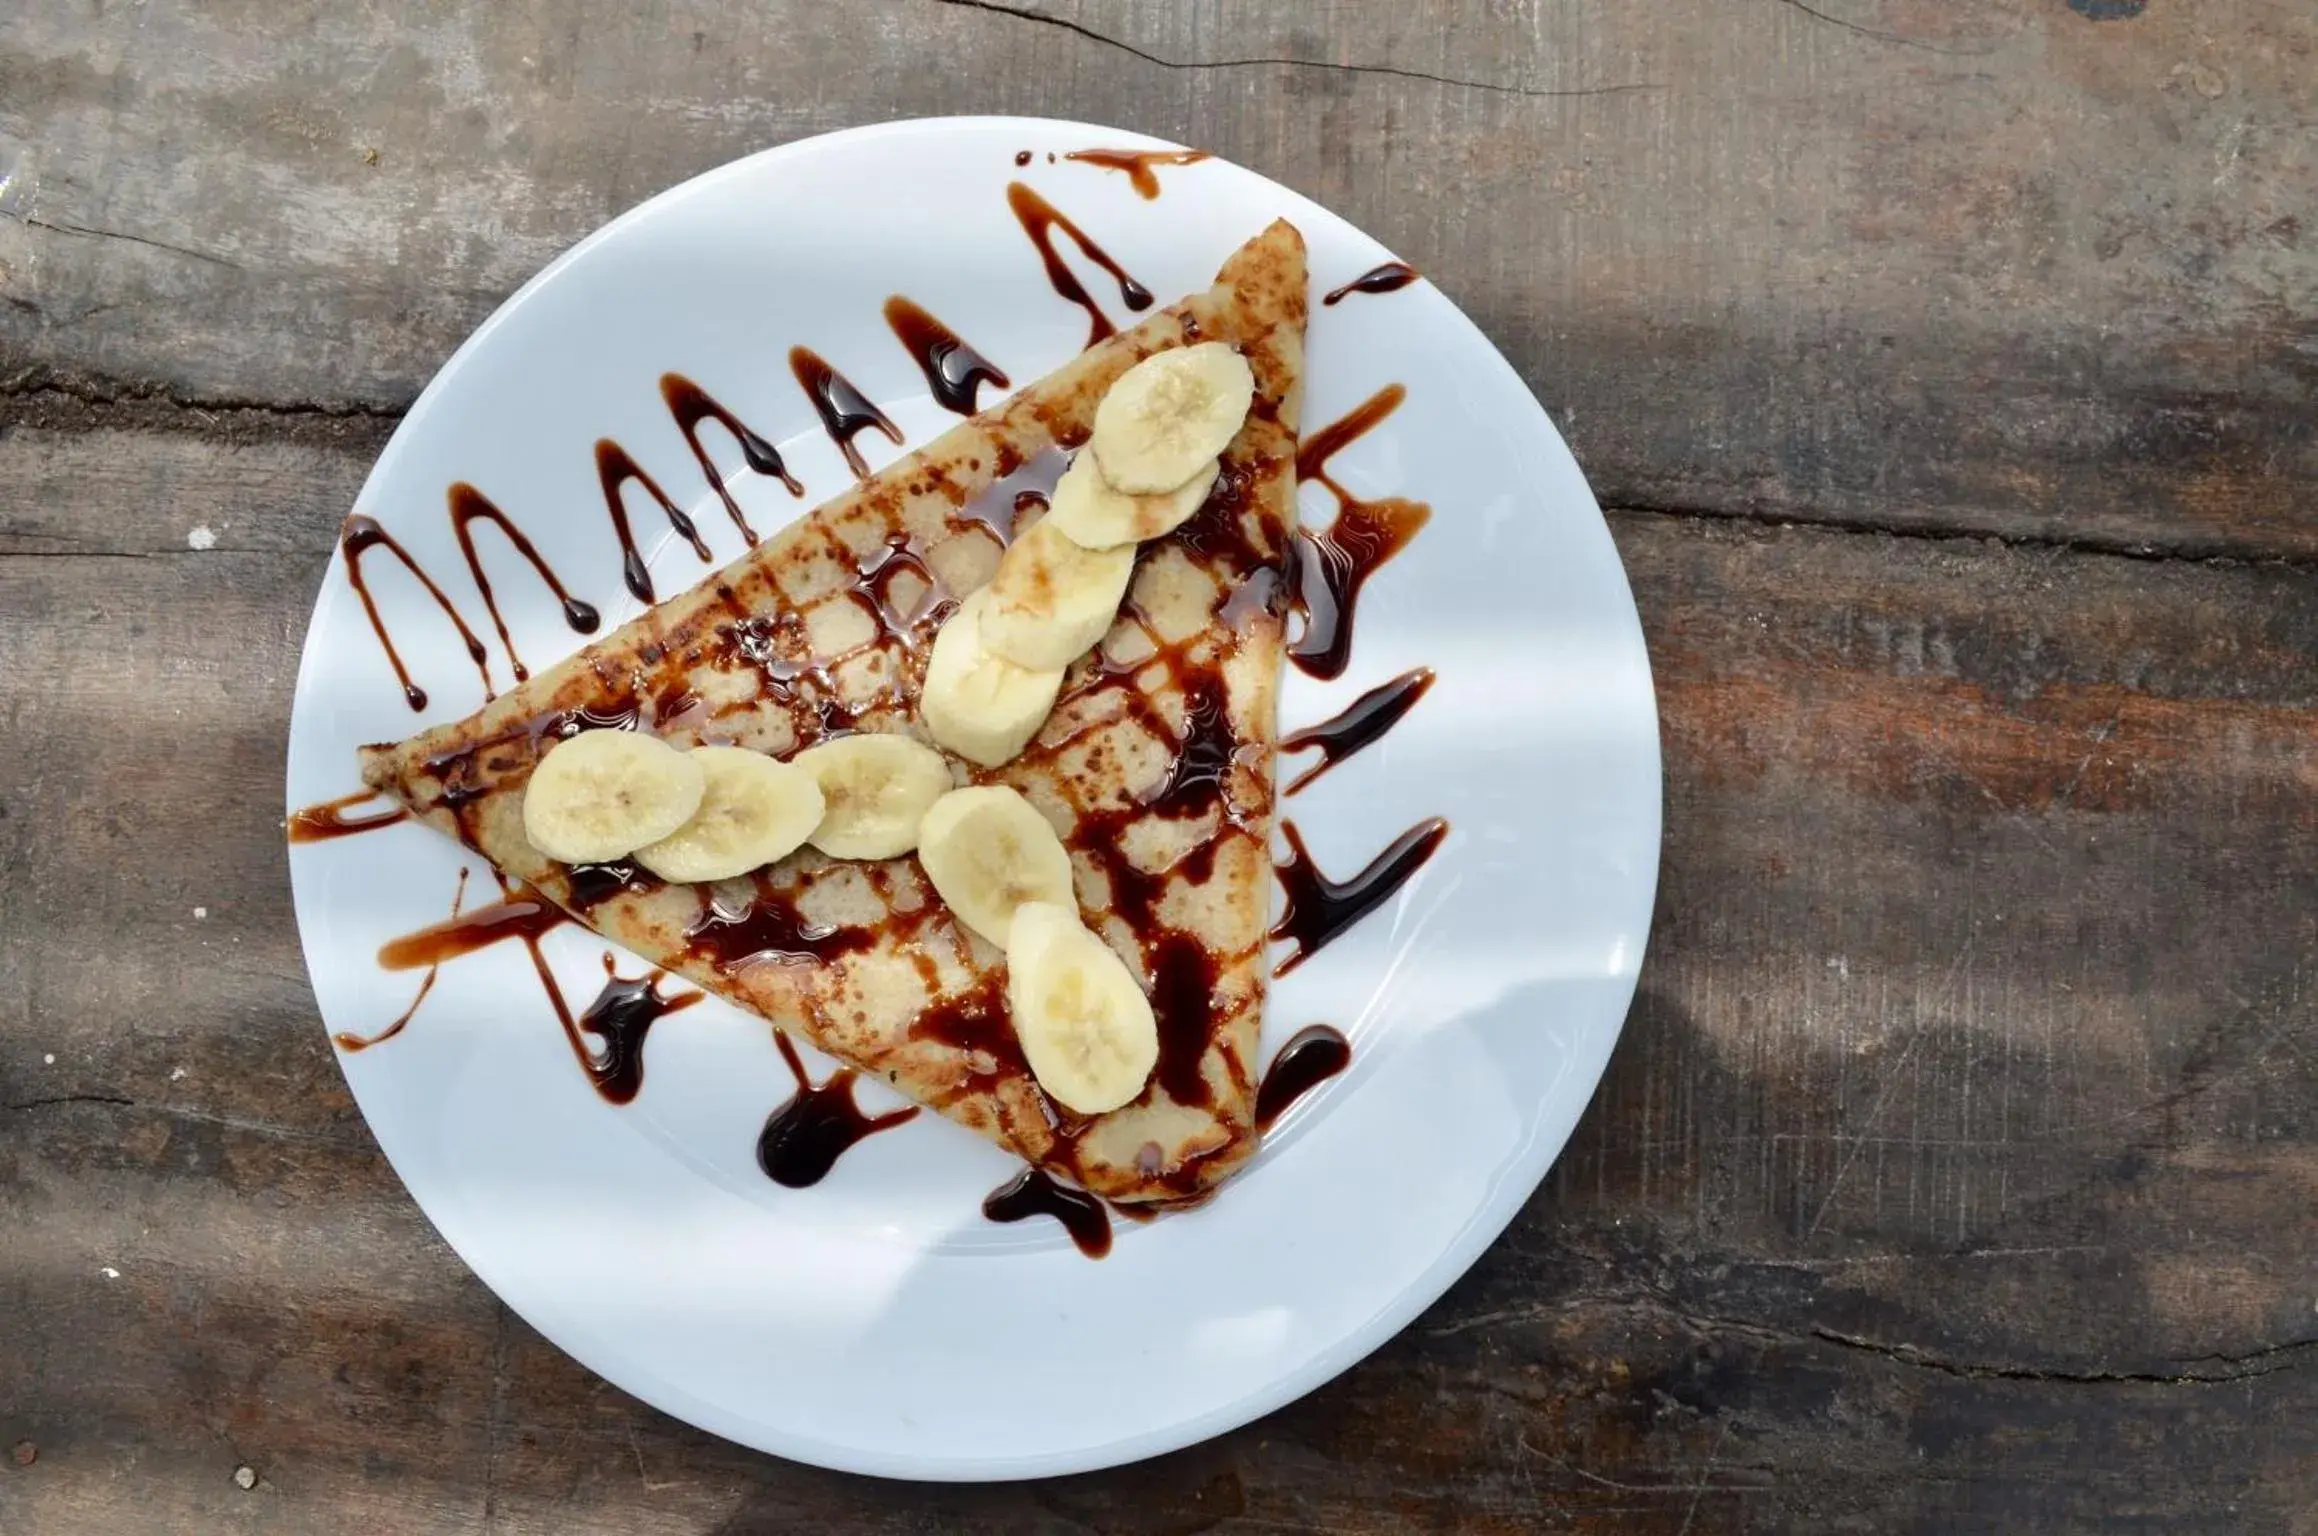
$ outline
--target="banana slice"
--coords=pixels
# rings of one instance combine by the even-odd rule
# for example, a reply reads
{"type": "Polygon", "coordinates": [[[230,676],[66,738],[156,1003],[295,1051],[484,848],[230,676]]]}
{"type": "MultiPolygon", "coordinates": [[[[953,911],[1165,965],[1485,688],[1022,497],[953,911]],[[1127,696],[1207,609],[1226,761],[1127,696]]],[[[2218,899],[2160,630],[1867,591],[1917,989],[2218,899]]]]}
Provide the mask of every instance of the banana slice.
{"type": "Polygon", "coordinates": [[[1043,724],[1054,705],[1063,675],[1060,670],[1028,670],[987,651],[981,638],[980,621],[987,599],[987,588],[968,597],[942,625],[932,646],[920,701],[921,718],[938,744],[984,767],[998,767],[1015,757],[1043,724]]]}
{"type": "Polygon", "coordinates": [[[982,645],[992,654],[1038,673],[1063,669],[1102,639],[1113,623],[1133,573],[1136,552],[1132,544],[1100,550],[1084,548],[1054,526],[1049,517],[1019,536],[1001,558],[977,618],[982,645]]]}
{"type": "Polygon", "coordinates": [[[706,882],[736,877],[786,856],[804,843],[823,818],[825,798],[815,776],[807,770],[748,749],[730,746],[706,746],[693,749],[688,757],[701,768],[706,788],[695,812],[672,834],[635,850],[634,858],[651,872],[670,882],[706,882]]]}
{"type": "Polygon", "coordinates": [[[909,853],[917,845],[919,826],[929,808],[952,787],[950,767],[940,753],[909,737],[892,734],[867,734],[838,738],[797,753],[790,761],[816,778],[827,808],[809,840],[830,857],[850,859],[888,859],[909,853]]]}
{"type": "Polygon", "coordinates": [[[1138,1098],[1157,1062],[1159,1043],[1153,1008],[1135,978],[1114,950],[1082,924],[1074,908],[1032,901],[1017,909],[1006,947],[1008,1000],[1014,1028],[1034,1077],[1049,1096],[1080,1114],[1101,1114],[1138,1098]]]}
{"type": "Polygon", "coordinates": [[[1118,491],[1106,480],[1092,452],[1077,454],[1055,488],[1050,509],[1038,527],[1056,527],[1074,543],[1088,550],[1101,550],[1161,537],[1183,524],[1203,506],[1219,475],[1220,463],[1212,460],[1176,490],[1140,496],[1118,491]]]}
{"type": "Polygon", "coordinates": [[[1244,357],[1224,343],[1211,342],[1159,352],[1131,368],[1114,383],[1096,409],[1089,445],[1111,487],[1135,495],[1170,492],[1191,481],[1208,461],[1219,456],[1243,423],[1253,400],[1253,374],[1244,357]]]}
{"type": "Polygon", "coordinates": [[[653,736],[627,730],[601,729],[582,732],[549,749],[534,770],[525,789],[523,812],[526,837],[542,855],[567,863],[591,863],[619,858],[676,831],[696,812],[703,798],[706,778],[701,764],[653,736]]]}
{"type": "Polygon", "coordinates": [[[1027,901],[1048,902],[1076,911],[1070,861],[1051,825],[1019,792],[1007,786],[981,786],[950,791],[932,805],[919,828],[917,853],[925,872],[951,913],[968,928],[1003,949],[1017,908],[1027,901]]]}

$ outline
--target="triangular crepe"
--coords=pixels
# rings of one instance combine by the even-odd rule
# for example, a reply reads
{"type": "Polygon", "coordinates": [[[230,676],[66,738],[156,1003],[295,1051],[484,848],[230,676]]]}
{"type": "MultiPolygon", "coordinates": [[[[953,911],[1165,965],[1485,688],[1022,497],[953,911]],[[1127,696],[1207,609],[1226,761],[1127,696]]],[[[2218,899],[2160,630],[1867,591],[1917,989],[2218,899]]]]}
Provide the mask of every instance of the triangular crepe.
{"type": "Polygon", "coordinates": [[[1265,982],[1277,686],[1284,653],[1280,574],[1290,538],[1307,298],[1303,240],[1283,220],[1233,254],[1213,289],[1158,312],[830,501],[718,572],[459,722],[361,752],[363,777],[615,943],[758,1014],[1037,1164],[1116,1201],[1174,1201],[1202,1195],[1255,1148],[1255,1051],[1265,982]],[[1072,856],[1083,917],[1149,985],[1161,1026],[1161,1061],[1141,1099],[1091,1119],[1069,1115],[1038,1090],[1012,1037],[1001,952],[953,922],[914,860],[835,862],[808,848],[752,876],[711,886],[665,885],[626,866],[575,870],[546,859],[525,838],[521,797],[540,750],[581,723],[637,722],[680,747],[722,740],[784,756],[839,729],[898,731],[928,739],[914,712],[927,649],[948,604],[986,582],[1008,531],[966,507],[1041,451],[1083,443],[1104,392],[1136,360],[1202,339],[1237,344],[1252,364],[1257,398],[1206,508],[1177,532],[1144,546],[1121,618],[1097,650],[1072,668],[1053,716],[1022,756],[993,772],[952,759],[957,781],[1011,783],[1052,820],[1072,856]]]}

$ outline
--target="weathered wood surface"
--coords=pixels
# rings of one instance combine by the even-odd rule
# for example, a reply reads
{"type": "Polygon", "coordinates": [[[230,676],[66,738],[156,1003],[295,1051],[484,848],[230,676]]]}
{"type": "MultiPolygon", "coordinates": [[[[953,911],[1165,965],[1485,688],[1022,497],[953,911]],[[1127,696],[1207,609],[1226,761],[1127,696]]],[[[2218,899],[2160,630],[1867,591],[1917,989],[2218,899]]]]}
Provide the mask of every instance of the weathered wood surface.
{"type": "Polygon", "coordinates": [[[1308,6],[834,7],[182,4],[23,6],[0,18],[0,169],[29,145],[33,164],[0,207],[0,1123],[0,1452],[0,1531],[247,1530],[739,1531],[2318,1530],[2318,451],[2317,12],[2296,0],[2205,6],[2016,0],[1694,0],[1308,6]],[[1335,204],[1441,280],[1553,404],[1608,504],[1653,643],[1669,760],[1665,875],[1643,992],[1595,1107],[1546,1187],[1465,1282],[1366,1365],[1261,1424],[1143,1467],[1020,1488],[930,1490],[817,1473],[734,1449],[634,1404],[514,1322],[431,1234],[354,1114],[315,1019],[290,920],[275,791],[296,649],[334,528],[398,411],[464,331],[546,257],[628,202],[737,152],[844,122],[957,109],[1102,118],[1207,144],[1335,204]]]}

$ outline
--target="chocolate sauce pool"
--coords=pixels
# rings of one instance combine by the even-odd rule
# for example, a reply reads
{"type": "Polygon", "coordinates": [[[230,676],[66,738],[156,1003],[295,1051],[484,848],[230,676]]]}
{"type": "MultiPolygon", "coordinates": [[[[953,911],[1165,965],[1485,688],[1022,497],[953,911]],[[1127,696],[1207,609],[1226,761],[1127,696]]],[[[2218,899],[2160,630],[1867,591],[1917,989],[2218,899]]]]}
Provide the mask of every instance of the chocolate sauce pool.
{"type": "Polygon", "coordinates": [[[813,1085],[788,1034],[776,1031],[775,1041],[797,1085],[793,1097],[767,1119],[757,1143],[759,1168],[774,1182],[789,1188],[806,1188],[826,1177],[842,1154],[867,1137],[911,1120],[920,1112],[914,1104],[873,1116],[860,1109],[852,1093],[858,1074],[853,1068],[840,1068],[823,1084],[813,1085]]]}

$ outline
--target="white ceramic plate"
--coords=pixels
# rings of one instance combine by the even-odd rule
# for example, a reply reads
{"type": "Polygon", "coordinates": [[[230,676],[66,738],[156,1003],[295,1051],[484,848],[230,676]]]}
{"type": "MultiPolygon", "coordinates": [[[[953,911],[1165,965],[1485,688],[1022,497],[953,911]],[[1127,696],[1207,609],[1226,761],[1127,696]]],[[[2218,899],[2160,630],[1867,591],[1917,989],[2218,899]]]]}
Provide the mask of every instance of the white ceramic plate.
{"type": "MultiPolygon", "coordinates": [[[[621,1388],[719,1435],[797,1460],[896,1477],[992,1479],[1089,1470],[1190,1444],[1284,1404],[1353,1364],[1436,1299],[1531,1195],[1595,1088],[1632,994],[1652,904],[1661,806],[1655,711],[1642,638],[1618,557],[1584,479],[1537,403],[1477,329],[1427,283],[1312,309],[1307,431],[1398,382],[1407,401],[1330,466],[1352,492],[1426,500],[1432,523],[1367,586],[1350,671],[1328,685],[1288,673],[1282,726],[1309,725],[1409,667],[1433,667],[1439,683],[1389,736],[1284,803],[1324,870],[1345,876],[1422,818],[1447,816],[1452,836],[1399,897],[1274,986],[1264,1028],[1267,1052],[1305,1023],[1333,1021],[1355,1041],[1351,1069],[1298,1103],[1252,1164],[1206,1209],[1118,1229],[1107,1259],[1085,1260],[1053,1222],[988,1223],[979,1202],[1019,1166],[970,1133],[929,1115],[856,1146],[816,1188],[777,1188],[754,1165],[756,1134],[792,1084],[762,1025],[714,1000],[664,1020],[650,1037],[643,1093],[624,1109],[600,1100],[573,1060],[520,945],[454,960],[404,1034],[341,1061],[364,1116],[417,1201],[455,1249],[526,1321],[621,1388]]],[[[1233,247],[1282,214],[1307,236],[1316,296],[1389,258],[1344,220],[1226,162],[1160,167],[1161,197],[1145,200],[1122,174],[1048,152],[1163,145],[1132,133],[1035,119],[903,122],[786,145],[700,177],[619,218],[539,274],[460,349],[414,405],[357,500],[406,547],[485,642],[495,684],[511,674],[445,516],[446,487],[470,480],[503,506],[608,628],[632,614],[590,450],[612,436],[691,512],[722,563],[742,546],[657,394],[663,371],[686,373],[782,448],[808,495],[740,470],[733,488],[761,532],[844,488],[848,472],[786,366],[793,343],[820,351],[921,444],[950,421],[880,316],[888,294],[908,294],[1024,384],[1085,344],[1087,317],[1056,294],[1004,195],[1019,177],[1065,211],[1164,302],[1205,285],[1233,247]]],[[[364,570],[428,709],[409,709],[338,557],[318,597],[297,686],[287,774],[293,809],[355,789],[354,747],[472,711],[482,688],[447,619],[392,559],[373,553],[364,570]]],[[[403,1010],[421,977],[375,964],[382,941],[444,917],[464,856],[447,838],[413,824],[291,849],[296,914],[328,1028],[369,1032],[403,1010]]],[[[498,531],[476,526],[481,553],[521,656],[537,669],[580,643],[498,531]]],[[[545,948],[575,1005],[602,983],[603,943],[567,926],[545,948]]],[[[635,516],[664,596],[708,569],[643,506],[635,516]]],[[[1065,255],[1115,320],[1119,291],[1064,242],[1065,255]]],[[[1334,513],[1324,489],[1304,487],[1307,521],[1334,513]]],[[[898,454],[873,432],[859,440],[874,464],[898,454]]],[[[737,447],[710,431],[720,465],[738,466],[737,447]]]]}

